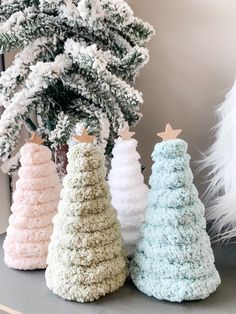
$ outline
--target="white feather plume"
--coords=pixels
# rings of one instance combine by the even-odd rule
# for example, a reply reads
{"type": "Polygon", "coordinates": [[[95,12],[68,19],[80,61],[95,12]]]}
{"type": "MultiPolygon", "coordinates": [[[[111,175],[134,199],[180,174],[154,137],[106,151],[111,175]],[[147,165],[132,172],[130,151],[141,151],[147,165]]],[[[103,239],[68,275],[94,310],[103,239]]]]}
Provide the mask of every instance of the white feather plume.
{"type": "Polygon", "coordinates": [[[211,205],[207,213],[207,219],[213,222],[213,230],[216,234],[214,239],[221,240],[228,240],[235,236],[236,236],[236,80],[233,86],[226,96],[225,100],[217,110],[216,113],[219,121],[215,128],[215,136],[216,138],[215,142],[210,149],[204,161],[204,168],[206,167],[210,168],[210,181],[208,193],[210,195],[211,205]]]}

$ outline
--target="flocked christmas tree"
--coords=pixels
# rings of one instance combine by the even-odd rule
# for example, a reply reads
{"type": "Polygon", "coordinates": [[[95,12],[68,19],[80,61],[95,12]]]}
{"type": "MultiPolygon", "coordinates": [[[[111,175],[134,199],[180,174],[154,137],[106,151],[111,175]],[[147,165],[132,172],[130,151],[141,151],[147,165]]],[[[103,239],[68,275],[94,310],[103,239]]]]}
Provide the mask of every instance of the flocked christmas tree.
{"type": "Polygon", "coordinates": [[[16,190],[13,195],[12,214],[9,219],[9,226],[7,230],[7,234],[3,245],[5,256],[5,263],[12,268],[25,270],[34,269],[42,269],[46,268],[46,261],[48,250],[48,246],[53,227],[52,223],[52,219],[56,212],[58,204],[61,185],[56,170],[56,166],[51,160],[51,151],[46,146],[40,145],[43,141],[35,134],[21,149],[21,162],[22,166],[19,170],[19,178],[16,184],[16,190]]]}
{"type": "MultiPolygon", "coordinates": [[[[140,119],[139,105],[142,101],[142,94],[131,86],[140,70],[148,61],[148,51],[144,46],[155,32],[149,24],[134,16],[133,12],[126,2],[121,0],[6,0],[0,7],[0,53],[4,53],[16,48],[20,50],[17,54],[13,63],[2,75],[0,79],[0,105],[6,107],[0,121],[0,158],[5,161],[11,156],[17,142],[22,125],[34,130],[38,126],[38,132],[46,138],[52,149],[68,141],[77,123],[85,123],[92,132],[96,134],[99,142],[109,155],[120,127],[127,123],[131,126],[136,125],[140,119]],[[30,118],[33,112],[37,121],[36,126],[30,118]]],[[[9,167],[14,167],[9,163],[9,167]]]]}
{"type": "Polygon", "coordinates": [[[128,250],[128,255],[132,257],[137,239],[139,235],[141,223],[143,222],[144,216],[144,210],[147,204],[147,193],[148,189],[144,182],[144,178],[141,171],[140,156],[136,150],[137,142],[135,139],[131,138],[134,134],[134,132],[129,132],[129,128],[125,128],[120,134],[120,137],[115,142],[114,150],[112,151],[113,157],[111,164],[112,167],[109,174],[109,182],[112,198],[112,204],[117,210],[118,214],[118,218],[121,224],[122,234],[125,244],[128,250]]]}
{"type": "Polygon", "coordinates": [[[63,181],[63,188],[60,201],[58,214],[54,217],[54,230],[49,248],[49,252],[47,261],[48,265],[46,272],[46,282],[49,289],[63,298],[80,302],[91,302],[106,294],[113,292],[123,285],[126,279],[127,273],[126,261],[123,250],[119,224],[116,211],[111,205],[108,185],[105,179],[105,175],[104,156],[100,148],[92,143],[94,136],[89,136],[85,130],[82,135],[74,137],[79,143],[70,149],[68,155],[68,162],[67,170],[68,172],[63,181]]]}
{"type": "Polygon", "coordinates": [[[165,132],[157,134],[165,140],[156,145],[152,157],[154,161],[150,182],[151,188],[148,198],[148,206],[145,215],[145,221],[142,226],[140,239],[138,241],[137,250],[131,265],[131,277],[136,286],[145,293],[158,299],[180,302],[186,300],[204,299],[215,291],[220,282],[220,278],[214,264],[214,257],[209,237],[206,231],[206,222],[204,216],[204,206],[198,198],[198,193],[192,181],[193,177],[189,164],[190,157],[187,153],[187,143],[180,139],[175,139],[182,130],[174,130],[168,124],[165,132]]]}

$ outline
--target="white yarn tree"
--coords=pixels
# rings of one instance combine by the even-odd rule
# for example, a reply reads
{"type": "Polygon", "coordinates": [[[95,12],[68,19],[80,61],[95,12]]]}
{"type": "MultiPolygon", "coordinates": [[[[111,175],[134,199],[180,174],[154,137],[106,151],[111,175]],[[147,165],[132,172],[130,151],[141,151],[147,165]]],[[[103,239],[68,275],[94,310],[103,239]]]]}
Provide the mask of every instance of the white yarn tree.
{"type": "Polygon", "coordinates": [[[128,251],[128,256],[130,256],[134,253],[135,245],[139,235],[139,230],[144,218],[144,209],[147,204],[147,193],[148,189],[144,182],[144,178],[141,172],[141,166],[139,161],[140,156],[136,150],[137,145],[137,141],[131,138],[134,133],[129,131],[127,127],[120,135],[122,135],[116,141],[113,151],[112,167],[109,176],[109,182],[112,198],[112,205],[117,209],[122,231],[123,238],[128,251]]]}

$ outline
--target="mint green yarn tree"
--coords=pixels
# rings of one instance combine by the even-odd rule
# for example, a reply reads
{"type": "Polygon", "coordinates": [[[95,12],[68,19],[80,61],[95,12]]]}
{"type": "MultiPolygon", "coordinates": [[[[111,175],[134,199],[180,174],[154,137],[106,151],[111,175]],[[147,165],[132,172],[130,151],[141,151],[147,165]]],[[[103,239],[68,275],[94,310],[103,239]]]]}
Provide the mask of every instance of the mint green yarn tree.
{"type": "Polygon", "coordinates": [[[82,135],[74,137],[79,143],[70,149],[68,155],[68,159],[67,174],[63,181],[63,188],[61,194],[61,201],[59,202],[58,213],[53,220],[54,228],[49,247],[47,261],[48,266],[46,270],[46,283],[49,289],[64,299],[82,302],[91,302],[107,294],[115,291],[123,285],[128,274],[127,263],[124,253],[119,224],[116,211],[111,204],[111,199],[108,184],[105,180],[105,160],[104,155],[100,148],[92,143],[94,136],[89,136],[85,130],[82,135]]]}
{"type": "Polygon", "coordinates": [[[137,246],[135,255],[130,266],[132,279],[137,288],[148,295],[161,300],[166,300],[174,302],[180,302],[186,300],[204,299],[214,292],[220,283],[220,278],[214,264],[214,257],[209,237],[206,231],[206,222],[204,216],[204,206],[199,199],[197,191],[193,183],[193,176],[189,165],[190,157],[187,153],[187,142],[176,138],[182,130],[174,130],[168,124],[165,132],[157,134],[165,141],[156,144],[152,157],[154,162],[150,179],[151,188],[148,198],[148,206],[146,210],[145,219],[141,229],[141,234],[137,246]]]}

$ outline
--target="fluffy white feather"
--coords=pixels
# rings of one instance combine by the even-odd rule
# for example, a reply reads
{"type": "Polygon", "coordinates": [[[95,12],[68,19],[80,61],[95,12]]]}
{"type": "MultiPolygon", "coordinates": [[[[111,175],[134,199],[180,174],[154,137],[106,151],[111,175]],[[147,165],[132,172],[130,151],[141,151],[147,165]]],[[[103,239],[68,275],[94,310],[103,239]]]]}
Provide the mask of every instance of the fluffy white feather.
{"type": "Polygon", "coordinates": [[[215,141],[204,160],[204,168],[207,167],[211,169],[209,174],[210,180],[208,195],[210,195],[211,205],[207,213],[207,219],[213,222],[213,229],[216,234],[215,238],[219,240],[227,240],[235,236],[236,236],[236,80],[233,86],[226,96],[225,100],[217,110],[218,123],[215,128],[215,141]]]}

